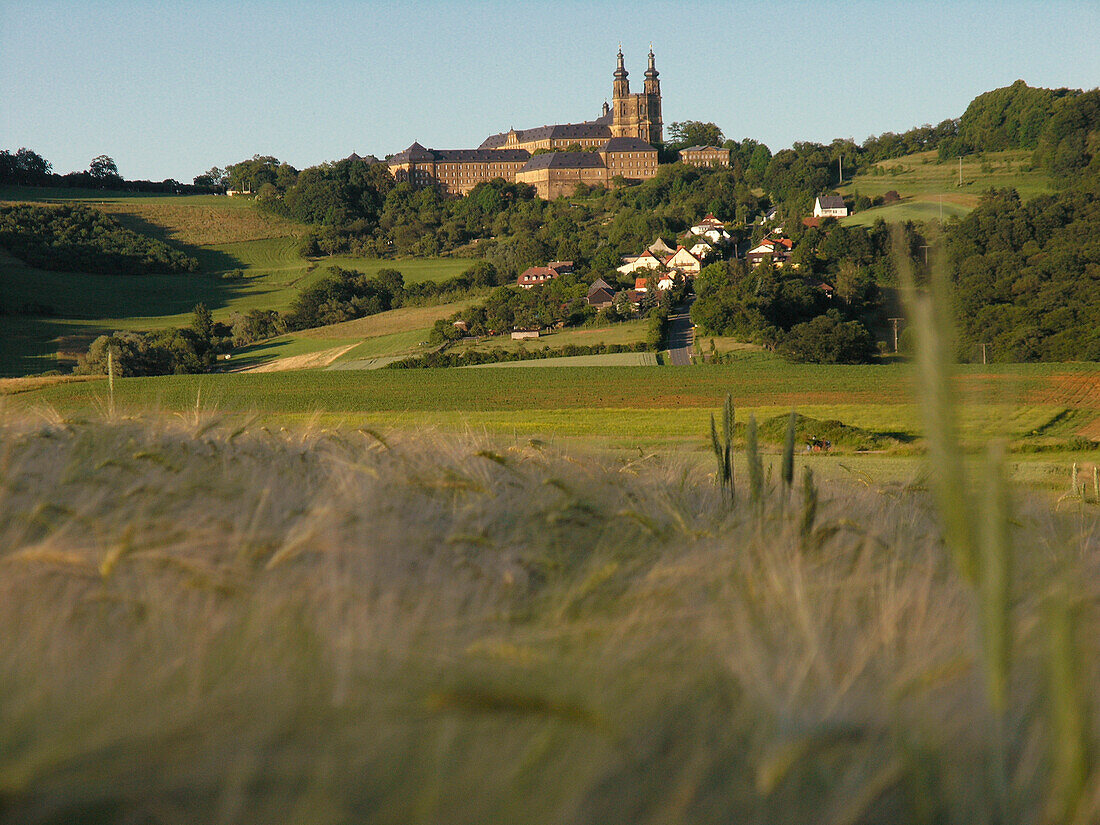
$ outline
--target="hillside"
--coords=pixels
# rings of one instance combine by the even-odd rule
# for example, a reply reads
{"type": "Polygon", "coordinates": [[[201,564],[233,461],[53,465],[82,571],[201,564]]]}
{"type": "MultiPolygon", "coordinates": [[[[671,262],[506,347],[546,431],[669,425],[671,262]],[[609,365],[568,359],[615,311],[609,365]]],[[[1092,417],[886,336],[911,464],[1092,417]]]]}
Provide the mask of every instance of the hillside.
{"type": "Polygon", "coordinates": [[[463,272],[471,261],[464,259],[377,260],[351,257],[308,259],[301,257],[299,237],[306,227],[258,209],[253,201],[213,196],[123,195],[96,191],[0,187],[0,203],[81,204],[104,212],[130,230],[168,244],[199,260],[199,270],[195,273],[130,276],[42,270],[27,264],[0,249],[0,300],[11,314],[0,316],[0,375],[24,375],[70,366],[96,335],[116,330],[146,330],[185,326],[195,305],[201,302],[211,309],[216,320],[227,322],[234,313],[258,309],[286,310],[301,289],[324,276],[334,265],[374,274],[383,266],[401,269],[408,282],[443,279],[463,272]]]}
{"type": "Polygon", "coordinates": [[[863,210],[842,221],[848,225],[869,225],[880,218],[888,222],[918,221],[962,216],[977,206],[982,193],[991,188],[1014,188],[1026,199],[1055,191],[1054,181],[1046,172],[1034,167],[1029,150],[1007,150],[964,156],[960,167],[958,159],[940,161],[936,151],[927,151],[878,162],[856,175],[836,191],[846,196],[878,198],[893,190],[902,198],[899,202],[863,210]]]}

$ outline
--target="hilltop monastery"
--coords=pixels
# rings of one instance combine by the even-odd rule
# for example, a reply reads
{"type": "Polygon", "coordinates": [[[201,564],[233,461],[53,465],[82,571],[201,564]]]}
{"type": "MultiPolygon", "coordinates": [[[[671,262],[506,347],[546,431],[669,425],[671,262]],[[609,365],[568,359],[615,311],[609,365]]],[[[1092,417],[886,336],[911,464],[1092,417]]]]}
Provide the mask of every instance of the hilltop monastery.
{"type": "Polygon", "coordinates": [[[498,178],[533,185],[541,198],[548,199],[571,195],[578,185],[609,185],[617,175],[630,182],[652,178],[657,172],[657,151],[653,144],[663,142],[660,83],[651,49],[642,92],[631,94],[622,52],[618,51],[611,105],[604,103],[602,116],[590,121],[510,131],[488,137],[477,149],[435,150],[416,143],[387,161],[395,179],[421,186],[439,186],[445,193],[466,195],[476,184],[498,178]]]}

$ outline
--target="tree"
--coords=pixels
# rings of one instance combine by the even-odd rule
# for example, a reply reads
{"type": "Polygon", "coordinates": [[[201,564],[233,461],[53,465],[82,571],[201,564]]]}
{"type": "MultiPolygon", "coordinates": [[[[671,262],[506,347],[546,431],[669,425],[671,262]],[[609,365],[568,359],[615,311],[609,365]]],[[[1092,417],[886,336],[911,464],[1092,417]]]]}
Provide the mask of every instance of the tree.
{"type": "Polygon", "coordinates": [[[194,307],[192,316],[191,327],[202,340],[209,342],[213,336],[214,321],[211,313],[204,303],[201,302],[194,307]]]}
{"type": "Polygon", "coordinates": [[[88,172],[91,177],[98,181],[102,181],[114,178],[119,178],[119,175],[116,163],[112,158],[106,155],[100,155],[93,159],[90,164],[88,172]]]}
{"type": "Polygon", "coordinates": [[[681,149],[695,145],[710,146],[721,145],[724,139],[720,128],[715,123],[694,121],[673,122],[669,128],[670,139],[665,145],[670,149],[681,149]]]}
{"type": "Polygon", "coordinates": [[[193,180],[194,185],[199,186],[224,186],[228,181],[228,177],[225,170],[215,166],[208,171],[200,175],[196,176],[193,180]]]}

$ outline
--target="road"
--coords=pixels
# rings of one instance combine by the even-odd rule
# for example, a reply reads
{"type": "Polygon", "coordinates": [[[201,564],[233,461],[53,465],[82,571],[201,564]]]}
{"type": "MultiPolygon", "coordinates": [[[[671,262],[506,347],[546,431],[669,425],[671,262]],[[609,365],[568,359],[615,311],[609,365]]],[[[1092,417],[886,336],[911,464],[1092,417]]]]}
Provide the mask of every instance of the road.
{"type": "Polygon", "coordinates": [[[673,309],[669,317],[668,338],[671,366],[687,366],[691,364],[691,355],[693,343],[693,329],[690,314],[691,300],[673,309]]]}

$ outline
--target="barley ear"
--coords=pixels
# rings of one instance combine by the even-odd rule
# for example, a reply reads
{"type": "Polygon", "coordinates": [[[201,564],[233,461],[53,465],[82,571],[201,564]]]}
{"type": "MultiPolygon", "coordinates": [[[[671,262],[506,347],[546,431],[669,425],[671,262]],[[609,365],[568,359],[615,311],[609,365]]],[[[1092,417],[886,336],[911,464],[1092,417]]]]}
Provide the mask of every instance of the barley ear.
{"type": "Polygon", "coordinates": [[[797,421],[797,414],[793,409],[790,414],[787,428],[782,461],[782,480],[786,489],[789,490],[793,483],[794,456],[795,436],[797,421]]]}
{"type": "Polygon", "coordinates": [[[985,476],[986,484],[980,523],[980,572],[979,595],[981,605],[985,670],[990,702],[994,711],[999,715],[1007,711],[1012,641],[1011,630],[1011,592],[1012,558],[1011,536],[1009,530],[1009,495],[1004,470],[1004,445],[998,442],[989,448],[985,476]]]}
{"type": "Polygon", "coordinates": [[[1049,647],[1049,691],[1048,702],[1052,728],[1050,737],[1052,764],[1050,796],[1049,801],[1051,821],[1066,822],[1072,821],[1084,797],[1090,773],[1089,723],[1083,682],[1079,664],[1082,652],[1077,645],[1078,608],[1063,589],[1049,597],[1047,618],[1049,647]]]}
{"type": "Polygon", "coordinates": [[[893,256],[900,275],[904,305],[917,339],[918,393],[920,410],[928,445],[929,464],[936,469],[932,476],[934,493],[947,544],[958,570],[972,586],[978,583],[978,559],[962,450],[958,440],[955,413],[956,406],[951,384],[953,357],[953,336],[947,278],[939,261],[932,267],[932,289],[918,291],[903,231],[896,227],[892,230],[893,256]]]}
{"type": "Polygon", "coordinates": [[[814,482],[812,469],[805,465],[803,469],[802,492],[802,514],[800,522],[800,532],[803,538],[807,538],[812,534],[816,517],[818,501],[818,494],[814,482]]]}
{"type": "Polygon", "coordinates": [[[746,456],[748,464],[750,495],[752,501],[757,502],[762,498],[764,480],[762,462],[759,449],[756,418],[754,414],[749,417],[746,433],[746,456]]]}

